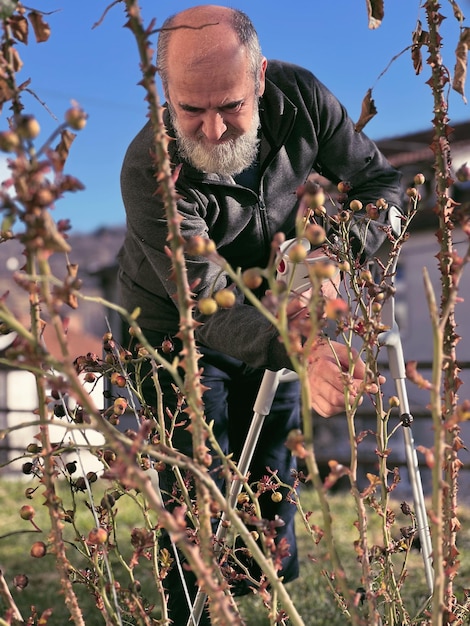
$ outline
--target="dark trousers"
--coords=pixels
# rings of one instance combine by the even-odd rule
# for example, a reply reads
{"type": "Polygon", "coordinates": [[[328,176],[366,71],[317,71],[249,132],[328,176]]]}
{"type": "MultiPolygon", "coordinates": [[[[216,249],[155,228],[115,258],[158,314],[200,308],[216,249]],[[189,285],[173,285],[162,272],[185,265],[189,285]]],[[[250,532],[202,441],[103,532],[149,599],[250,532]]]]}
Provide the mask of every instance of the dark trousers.
{"type": "MultiPolygon", "coordinates": [[[[204,347],[200,346],[201,358],[198,365],[203,369],[202,382],[207,389],[203,396],[206,421],[214,423],[213,431],[219,444],[225,454],[232,453],[235,460],[239,458],[253,415],[253,408],[263,374],[262,370],[251,368],[240,361],[204,347]]],[[[295,461],[285,444],[289,432],[300,427],[299,384],[295,381],[279,384],[270,413],[266,418],[253,458],[250,470],[250,484],[255,482],[275,471],[281,482],[291,485],[295,461]]],[[[294,526],[295,505],[283,498],[281,502],[273,502],[270,492],[266,492],[259,500],[263,518],[267,520],[281,519],[283,524],[276,524],[276,543],[283,539],[288,545],[288,555],[282,560],[282,569],[279,573],[287,583],[298,576],[297,550],[294,526]]],[[[169,595],[168,605],[171,619],[178,626],[186,626],[189,611],[178,569],[174,566],[165,579],[164,583],[169,595]]],[[[160,473],[160,486],[169,507],[174,506],[176,501],[168,495],[174,493],[175,477],[170,468],[160,473]]],[[[180,451],[192,456],[191,433],[179,425],[174,431],[173,444],[180,451]]],[[[175,393],[171,386],[172,380],[162,369],[159,379],[164,395],[164,405],[173,411],[175,407],[175,393]]],[[[190,572],[184,571],[191,598],[198,591],[195,578],[190,572]]],[[[160,346],[165,337],[159,333],[145,332],[147,338],[155,347],[160,346]]],[[[249,592],[245,581],[241,580],[234,583],[233,591],[236,596],[249,592]]],[[[223,490],[223,480],[217,477],[217,459],[210,468],[219,487],[223,490]]],[[[151,405],[155,392],[150,384],[145,389],[146,400],[151,405]]],[[[254,562],[249,570],[255,575],[260,575],[259,569],[254,562]]],[[[200,621],[201,626],[211,623],[206,613],[200,621]]],[[[184,421],[185,413],[178,416],[178,422],[184,421]]],[[[281,490],[284,496],[287,491],[281,490]]]]}

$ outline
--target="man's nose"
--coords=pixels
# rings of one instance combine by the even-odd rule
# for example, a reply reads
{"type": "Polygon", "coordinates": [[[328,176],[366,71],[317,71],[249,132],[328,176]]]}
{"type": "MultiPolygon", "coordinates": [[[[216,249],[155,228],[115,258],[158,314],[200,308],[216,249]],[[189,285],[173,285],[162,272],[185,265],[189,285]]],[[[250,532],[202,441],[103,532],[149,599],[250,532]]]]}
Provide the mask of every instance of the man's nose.
{"type": "Polygon", "coordinates": [[[223,117],[219,112],[215,111],[209,111],[206,115],[203,120],[202,130],[206,138],[211,142],[215,142],[219,141],[227,129],[227,127],[224,121],[223,117]]]}

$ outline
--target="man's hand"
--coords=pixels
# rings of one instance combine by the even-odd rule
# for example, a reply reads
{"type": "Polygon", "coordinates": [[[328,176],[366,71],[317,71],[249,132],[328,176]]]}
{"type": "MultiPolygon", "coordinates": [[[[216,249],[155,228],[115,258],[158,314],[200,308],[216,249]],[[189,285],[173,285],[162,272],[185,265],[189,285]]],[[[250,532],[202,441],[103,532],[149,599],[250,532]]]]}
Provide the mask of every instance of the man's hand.
{"type": "MultiPolygon", "coordinates": [[[[347,386],[352,400],[363,390],[366,379],[366,368],[364,363],[359,357],[356,350],[334,341],[329,343],[320,341],[316,344],[310,359],[308,370],[308,375],[311,393],[311,407],[322,416],[327,418],[345,411],[345,389],[347,386]],[[354,363],[353,375],[349,375],[349,358],[350,350],[354,363]]],[[[378,390],[377,384],[367,385],[367,392],[376,394],[378,390]]],[[[386,380],[381,376],[379,382],[382,383],[386,380]]]]}

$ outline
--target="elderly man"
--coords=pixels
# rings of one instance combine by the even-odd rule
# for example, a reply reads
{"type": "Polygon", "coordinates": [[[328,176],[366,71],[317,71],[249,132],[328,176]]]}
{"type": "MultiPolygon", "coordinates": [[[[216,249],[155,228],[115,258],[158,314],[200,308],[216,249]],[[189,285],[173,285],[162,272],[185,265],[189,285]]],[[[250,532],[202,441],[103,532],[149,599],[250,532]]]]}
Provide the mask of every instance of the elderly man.
{"type": "MultiPolygon", "coordinates": [[[[254,26],[243,12],[218,6],[196,6],[171,17],[163,24],[158,43],[157,63],[167,101],[164,121],[170,138],[169,151],[172,166],[182,165],[176,182],[183,237],[201,236],[213,240],[219,253],[235,268],[264,267],[268,261],[273,236],[281,231],[288,238],[294,237],[298,201],[295,191],[315,171],[334,182],[349,180],[355,197],[365,205],[382,197],[394,206],[400,206],[400,177],[366,136],[357,132],[343,107],[317,78],[304,68],[263,58],[254,26]]],[[[252,415],[254,402],[264,369],[290,368],[290,360],[272,325],[235,290],[237,296],[236,305],[205,317],[195,309],[195,315],[201,323],[196,332],[203,373],[205,413],[224,452],[239,455],[252,415]]],[[[139,322],[149,340],[157,347],[170,338],[178,351],[178,312],[175,302],[176,287],[171,278],[171,262],[164,250],[167,236],[165,211],[158,196],[151,154],[155,138],[148,122],[128,147],[122,171],[122,192],[127,214],[127,235],[119,257],[122,300],[127,309],[141,308],[139,322]]],[[[293,461],[284,443],[289,431],[299,427],[299,387],[295,381],[280,384],[250,471],[253,482],[274,469],[282,482],[290,483],[293,461]]],[[[313,406],[325,417],[344,410],[343,381],[337,363],[325,348],[318,345],[311,372],[313,406]]],[[[285,524],[277,529],[277,541],[286,540],[290,546],[280,573],[286,582],[298,577],[293,506],[284,501],[275,504],[267,494],[260,499],[265,519],[281,518],[285,524]]],[[[209,258],[187,255],[188,279],[198,300],[230,285],[230,280],[209,258]]],[[[176,568],[167,576],[171,619],[179,626],[186,623],[188,612],[176,568]]],[[[191,455],[191,440],[187,429],[177,428],[173,440],[176,447],[191,455]]],[[[368,237],[366,255],[375,252],[383,235],[380,228],[372,227],[368,237]]],[[[173,408],[171,381],[162,376],[165,402],[173,408]]],[[[173,487],[172,475],[162,473],[162,489],[171,495],[173,487]]],[[[364,365],[359,360],[354,376],[358,382],[364,379],[364,365]]],[[[338,344],[339,359],[346,359],[346,349],[338,344]]],[[[235,593],[244,591],[240,582],[233,582],[235,593]]],[[[194,591],[194,579],[188,574],[191,595],[194,591]]]]}

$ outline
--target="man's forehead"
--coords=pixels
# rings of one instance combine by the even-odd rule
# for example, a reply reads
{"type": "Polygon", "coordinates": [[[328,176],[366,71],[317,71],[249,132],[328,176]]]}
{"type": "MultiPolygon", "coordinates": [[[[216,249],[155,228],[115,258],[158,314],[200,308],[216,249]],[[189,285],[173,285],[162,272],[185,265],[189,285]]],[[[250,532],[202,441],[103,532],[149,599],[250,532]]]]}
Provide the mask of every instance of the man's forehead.
{"type": "Polygon", "coordinates": [[[215,48],[202,54],[192,51],[183,51],[180,55],[174,54],[169,59],[167,74],[168,84],[178,91],[193,93],[208,91],[217,92],[225,97],[235,100],[241,98],[249,85],[254,82],[246,50],[238,45],[235,49],[229,47],[215,48]]]}

